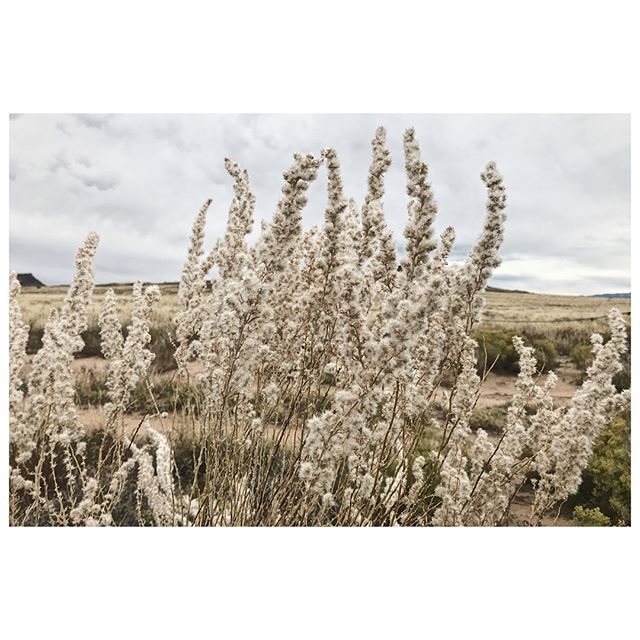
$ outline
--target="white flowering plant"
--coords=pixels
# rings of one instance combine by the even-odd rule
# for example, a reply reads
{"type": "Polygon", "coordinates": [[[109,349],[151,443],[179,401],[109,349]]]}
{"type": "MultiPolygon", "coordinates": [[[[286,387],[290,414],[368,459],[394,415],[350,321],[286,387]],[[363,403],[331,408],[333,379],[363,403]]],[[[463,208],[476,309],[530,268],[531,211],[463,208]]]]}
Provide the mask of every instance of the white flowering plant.
{"type": "Polygon", "coordinates": [[[168,415],[143,416],[134,434],[127,433],[123,421],[134,387],[147,378],[153,355],[149,348],[151,311],[161,295],[156,286],[134,285],[132,320],[124,339],[114,292],[107,294],[100,317],[102,352],[108,367],[102,436],[90,446],[74,396],[73,357],[80,350],[93,286],[93,260],[99,238],[91,233],[78,253],[75,278],[61,310],[51,315],[28,378],[22,381],[28,328],[22,320],[17,277],[10,278],[10,522],[15,525],[241,525],[296,526],[539,525],[577,490],[596,438],[613,414],[630,406],[629,391],[617,392],[612,382],[627,348],[625,321],[615,309],[609,314],[610,340],[592,337],[593,361],[567,409],[554,406],[551,392],[557,380],[552,372],[539,375],[534,350],[515,336],[520,373],[504,427],[498,435],[471,429],[470,421],[482,387],[473,335],[482,314],[484,288],[500,261],[506,203],[504,180],[492,162],[481,175],[488,194],[483,230],[462,265],[449,260],[456,233],[448,226],[437,241],[434,228],[437,206],[414,130],[404,132],[404,150],[408,200],[404,255],[397,256],[395,237],[384,221],[384,179],[391,162],[382,126],[373,137],[367,194],[361,206],[345,196],[337,153],[325,148],[318,157],[295,155],[274,215],[251,245],[255,200],[247,173],[231,160],[224,161],[235,188],[225,233],[207,254],[203,246],[208,200],[197,215],[180,283],[174,340],[178,373],[203,398],[196,417],[188,456],[177,456],[172,441],[150,423],[168,415]],[[307,191],[322,165],[327,168],[328,198],[323,225],[305,232],[301,226],[307,191]],[[527,493],[528,514],[515,517],[513,500],[527,493]]]}

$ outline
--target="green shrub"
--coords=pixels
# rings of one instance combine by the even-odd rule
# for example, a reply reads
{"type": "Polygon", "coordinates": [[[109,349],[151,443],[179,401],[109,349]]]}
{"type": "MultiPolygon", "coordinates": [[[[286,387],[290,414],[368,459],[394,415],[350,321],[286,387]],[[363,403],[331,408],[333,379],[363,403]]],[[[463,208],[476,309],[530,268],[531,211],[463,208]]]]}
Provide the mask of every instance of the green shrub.
{"type": "MultiPolygon", "coordinates": [[[[612,381],[616,388],[619,392],[625,389],[630,389],[631,367],[630,357],[631,351],[631,332],[627,331],[627,341],[628,349],[627,353],[623,355],[622,359],[623,369],[613,377],[612,381]]],[[[610,338],[610,333],[603,333],[604,342],[607,342],[610,338]]]]}
{"type": "Polygon", "coordinates": [[[75,401],[78,406],[99,406],[105,404],[108,400],[106,389],[106,381],[107,377],[105,373],[89,367],[81,367],[80,373],[76,376],[75,395],[75,401]]]}
{"type": "Polygon", "coordinates": [[[592,508],[596,507],[616,524],[631,524],[631,465],[630,416],[628,412],[615,417],[608,426],[604,428],[597,438],[589,464],[583,473],[583,478],[578,494],[571,500],[571,504],[592,508]]]}
{"type": "Polygon", "coordinates": [[[535,348],[536,357],[538,369],[547,371],[554,368],[558,362],[558,353],[554,344],[551,340],[544,338],[535,338],[528,341],[525,335],[525,343],[529,344],[535,348]]]}
{"type": "Polygon", "coordinates": [[[336,381],[336,379],[335,374],[328,372],[323,372],[321,380],[321,384],[331,386],[335,385],[336,381]]]}
{"type": "Polygon", "coordinates": [[[98,326],[94,325],[89,327],[86,331],[82,332],[81,336],[84,342],[84,347],[77,357],[87,357],[102,356],[100,331],[98,326]]]}
{"type": "Polygon", "coordinates": [[[561,355],[570,356],[573,348],[579,344],[588,344],[590,336],[593,332],[592,328],[579,323],[575,325],[555,327],[552,323],[548,325],[548,330],[545,335],[536,335],[536,337],[546,337],[552,340],[557,350],[561,355]]]}
{"type": "MultiPolygon", "coordinates": [[[[150,331],[151,341],[148,348],[156,355],[150,371],[160,373],[176,369],[177,367],[174,357],[174,347],[170,338],[170,328],[157,329],[152,327],[150,331]]],[[[77,358],[92,357],[102,357],[100,331],[98,325],[93,325],[81,334],[84,344],[83,348],[76,356],[77,358]]],[[[27,354],[34,354],[42,347],[43,327],[30,327],[26,350],[27,354]]],[[[123,327],[123,337],[127,337],[127,328],[123,327]]]]}
{"type": "MultiPolygon", "coordinates": [[[[131,397],[126,409],[127,413],[148,413],[153,414],[159,411],[175,412],[180,411],[195,415],[199,414],[202,400],[202,391],[196,386],[190,385],[175,378],[156,381],[150,391],[145,380],[140,381],[132,392],[131,397]]],[[[109,400],[106,389],[107,373],[82,366],[81,375],[77,376],[75,395],[75,401],[80,406],[102,406],[109,400]]]]}
{"type": "Polygon", "coordinates": [[[469,422],[470,426],[473,430],[482,429],[489,433],[502,433],[506,427],[507,411],[508,404],[500,406],[486,407],[480,409],[476,409],[472,415],[469,422]]]}
{"type": "Polygon", "coordinates": [[[482,331],[474,336],[478,344],[478,357],[477,368],[480,373],[492,367],[492,371],[499,373],[510,373],[517,372],[518,368],[518,357],[512,343],[512,337],[516,334],[506,331],[482,331]]]}
{"type": "Polygon", "coordinates": [[[573,512],[572,523],[576,526],[598,527],[607,526],[611,526],[611,519],[602,513],[599,508],[590,509],[586,509],[581,506],[576,506],[573,512]]]}
{"type": "Polygon", "coordinates": [[[156,355],[151,365],[151,371],[157,373],[161,373],[173,370],[177,368],[177,364],[174,357],[175,348],[171,340],[169,332],[165,330],[159,330],[151,328],[150,333],[151,337],[150,350],[156,355]]]}
{"type": "MultiPolygon", "coordinates": [[[[572,351],[571,358],[576,367],[584,372],[586,371],[593,361],[593,355],[590,344],[578,344],[572,351]]],[[[625,389],[630,389],[631,375],[630,358],[627,353],[622,359],[623,369],[613,376],[612,382],[619,392],[625,389]]]]}
{"type": "MultiPolygon", "coordinates": [[[[83,349],[78,353],[76,357],[84,357],[101,356],[101,344],[99,327],[96,325],[92,325],[85,331],[81,333],[84,344],[83,349]]],[[[30,327],[26,351],[29,354],[35,354],[42,346],[42,340],[44,329],[39,325],[34,327],[30,327]]]]}
{"type": "Polygon", "coordinates": [[[144,413],[153,413],[166,411],[170,413],[178,411],[192,415],[199,415],[202,405],[203,393],[199,386],[188,384],[175,378],[157,381],[149,391],[146,381],[141,381],[132,392],[130,401],[127,407],[127,412],[144,413]]]}
{"type": "Polygon", "coordinates": [[[521,335],[526,345],[534,347],[538,370],[548,370],[554,368],[558,361],[558,353],[554,344],[550,339],[538,337],[530,338],[521,332],[509,330],[501,331],[487,331],[483,330],[476,333],[474,337],[478,344],[478,357],[477,366],[479,374],[493,365],[492,371],[496,373],[519,373],[519,359],[512,342],[514,335],[521,335]]]}
{"type": "Polygon", "coordinates": [[[577,368],[584,371],[590,366],[593,360],[592,345],[588,343],[578,343],[572,350],[570,355],[571,359],[577,368]]]}
{"type": "Polygon", "coordinates": [[[42,347],[43,327],[33,327],[33,326],[29,328],[28,340],[26,347],[26,354],[34,354],[42,347]]]}
{"type": "Polygon", "coordinates": [[[631,379],[631,373],[630,358],[628,354],[623,358],[623,369],[613,376],[612,381],[618,392],[619,392],[625,389],[630,389],[631,379]]]}

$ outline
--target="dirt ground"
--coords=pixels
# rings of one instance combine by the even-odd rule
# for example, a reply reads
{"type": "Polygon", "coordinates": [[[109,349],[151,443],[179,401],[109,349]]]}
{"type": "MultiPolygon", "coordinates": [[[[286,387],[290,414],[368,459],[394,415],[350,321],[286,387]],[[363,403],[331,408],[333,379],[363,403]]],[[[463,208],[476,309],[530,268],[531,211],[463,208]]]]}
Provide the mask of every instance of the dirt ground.
{"type": "MultiPolygon", "coordinates": [[[[557,383],[551,394],[556,405],[564,407],[568,405],[574,393],[580,385],[583,374],[572,362],[568,357],[560,357],[554,372],[558,378],[557,383]]],[[[490,373],[482,386],[482,391],[476,408],[481,408],[502,405],[510,401],[515,392],[516,375],[501,375],[490,373]]]]}

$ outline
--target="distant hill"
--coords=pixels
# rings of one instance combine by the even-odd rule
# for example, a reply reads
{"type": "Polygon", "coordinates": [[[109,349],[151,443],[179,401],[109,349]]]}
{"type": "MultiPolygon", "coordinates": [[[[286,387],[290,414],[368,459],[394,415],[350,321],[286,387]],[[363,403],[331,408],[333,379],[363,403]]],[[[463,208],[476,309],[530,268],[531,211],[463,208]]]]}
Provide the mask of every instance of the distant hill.
{"type": "Polygon", "coordinates": [[[23,287],[36,287],[38,288],[46,286],[30,273],[23,273],[21,274],[17,274],[17,278],[22,288],[23,287]]]}
{"type": "Polygon", "coordinates": [[[506,293],[519,293],[517,294],[529,293],[529,292],[521,290],[512,290],[495,287],[491,286],[487,286],[486,289],[487,292],[506,293]]]}
{"type": "Polygon", "coordinates": [[[625,293],[615,293],[595,294],[590,297],[603,298],[617,298],[630,299],[631,295],[630,291],[625,293]]]}

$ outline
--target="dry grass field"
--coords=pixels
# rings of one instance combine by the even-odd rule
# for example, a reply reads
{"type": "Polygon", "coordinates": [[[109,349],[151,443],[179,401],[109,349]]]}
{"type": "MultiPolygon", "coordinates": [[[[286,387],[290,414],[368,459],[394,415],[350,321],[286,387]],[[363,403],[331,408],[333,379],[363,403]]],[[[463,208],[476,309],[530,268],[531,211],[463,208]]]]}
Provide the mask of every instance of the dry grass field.
{"type": "Polygon", "coordinates": [[[578,329],[584,328],[595,331],[606,330],[606,315],[612,307],[616,307],[625,314],[631,311],[631,300],[622,298],[604,298],[584,296],[570,296],[527,293],[495,292],[486,292],[485,296],[487,305],[485,309],[483,325],[487,327],[529,328],[534,327],[542,332],[559,328],[574,327],[578,329]]]}
{"type": "MultiPolygon", "coordinates": [[[[40,288],[25,287],[21,293],[21,305],[26,322],[33,328],[42,328],[52,310],[61,306],[67,291],[67,286],[53,286],[40,288]]],[[[113,289],[119,299],[120,320],[125,324],[129,321],[132,306],[131,301],[132,284],[115,284],[113,285],[97,285],[94,290],[92,305],[89,312],[89,326],[97,325],[98,317],[107,289],[113,289]]],[[[155,312],[154,319],[154,326],[169,326],[177,309],[177,295],[178,287],[177,283],[160,285],[162,296],[162,301],[155,312]]]]}
{"type": "MultiPolygon", "coordinates": [[[[631,299],[552,295],[528,293],[496,292],[492,291],[484,294],[486,301],[483,325],[488,328],[534,328],[543,330],[570,326],[578,329],[584,327],[595,330],[604,330],[606,326],[606,315],[611,307],[616,307],[625,314],[631,311],[631,299]]],[[[67,290],[66,285],[40,288],[24,288],[21,294],[21,303],[26,321],[33,327],[42,327],[52,309],[61,305],[67,290]]],[[[106,292],[109,288],[113,288],[120,300],[121,321],[126,322],[131,310],[131,284],[117,284],[113,285],[99,285],[95,287],[90,315],[90,324],[95,324],[106,292]]],[[[155,315],[155,325],[169,325],[177,309],[177,283],[160,284],[162,300],[155,315]]]]}

